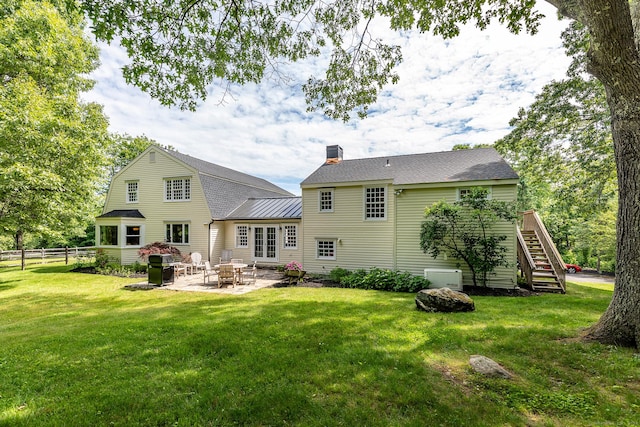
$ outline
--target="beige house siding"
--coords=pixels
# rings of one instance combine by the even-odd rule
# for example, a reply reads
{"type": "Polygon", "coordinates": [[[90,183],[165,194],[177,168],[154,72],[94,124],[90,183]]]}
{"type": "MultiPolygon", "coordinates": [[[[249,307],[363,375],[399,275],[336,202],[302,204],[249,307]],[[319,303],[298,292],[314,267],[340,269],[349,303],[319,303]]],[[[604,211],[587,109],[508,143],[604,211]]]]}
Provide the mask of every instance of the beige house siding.
{"type": "Polygon", "coordinates": [[[333,269],[339,267],[352,270],[362,268],[368,269],[372,267],[393,268],[395,207],[392,187],[387,183],[363,183],[335,187],[333,194],[334,204],[332,212],[319,212],[319,188],[303,188],[302,193],[303,207],[304,243],[303,264],[306,271],[327,274],[333,269]],[[386,218],[382,220],[365,220],[364,207],[364,190],[365,186],[386,187],[386,218]],[[318,239],[336,240],[336,260],[318,259],[316,249],[318,239]]]}
{"type": "MultiPolygon", "coordinates": [[[[515,183],[506,185],[487,183],[458,184],[449,187],[429,188],[406,188],[396,197],[397,209],[397,261],[396,268],[401,271],[408,271],[416,275],[423,275],[424,268],[453,269],[459,268],[463,270],[463,284],[472,285],[472,278],[468,268],[464,262],[449,258],[441,254],[436,260],[421,251],[420,244],[420,232],[425,208],[441,200],[451,203],[455,202],[458,196],[458,189],[480,184],[491,188],[491,197],[496,200],[515,201],[517,192],[515,183]]],[[[501,267],[496,270],[489,283],[490,287],[513,288],[516,284],[516,240],[515,225],[504,222],[496,227],[496,232],[509,236],[503,244],[508,248],[508,258],[512,267],[507,268],[501,267]]]]}
{"type": "MultiPolygon", "coordinates": [[[[189,244],[174,244],[185,255],[197,251],[206,256],[208,245],[208,226],[211,216],[197,172],[158,149],[152,147],[123,169],[113,178],[103,212],[107,213],[113,210],[139,210],[145,218],[135,220],[144,225],[144,233],[141,239],[141,245],[165,240],[165,227],[167,223],[180,223],[189,224],[189,244]],[[164,182],[165,178],[191,178],[191,190],[190,201],[164,201],[165,193],[164,182]],[[127,203],[127,185],[129,181],[138,181],[138,203],[127,203]]],[[[122,264],[128,264],[137,261],[137,248],[123,246],[121,242],[122,264]]],[[[97,218],[97,226],[104,225],[115,218],[97,218]]]]}
{"type": "MultiPolygon", "coordinates": [[[[224,249],[228,249],[233,251],[233,257],[242,259],[247,263],[251,263],[255,261],[260,265],[265,266],[273,266],[284,265],[293,260],[302,262],[303,234],[301,220],[253,220],[243,221],[225,221],[224,226],[224,249]],[[255,227],[263,227],[270,226],[276,228],[277,238],[277,255],[274,261],[266,261],[263,259],[256,259],[254,256],[254,247],[255,227]],[[297,225],[297,248],[293,249],[284,247],[284,225],[297,225]],[[248,247],[236,247],[236,225],[245,225],[250,227],[248,238],[249,243],[248,247]]],[[[218,259],[222,251],[221,249],[214,259],[218,259]]]]}

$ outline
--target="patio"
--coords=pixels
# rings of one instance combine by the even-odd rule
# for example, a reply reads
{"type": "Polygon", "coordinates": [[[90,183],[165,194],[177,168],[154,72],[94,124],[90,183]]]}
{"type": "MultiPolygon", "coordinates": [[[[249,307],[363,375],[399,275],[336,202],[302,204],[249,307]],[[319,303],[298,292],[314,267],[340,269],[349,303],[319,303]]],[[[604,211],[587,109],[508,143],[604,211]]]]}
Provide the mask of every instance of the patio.
{"type": "Polygon", "coordinates": [[[230,285],[224,285],[218,289],[215,278],[211,279],[211,283],[204,284],[203,272],[199,272],[195,274],[181,274],[179,278],[175,278],[173,283],[169,283],[162,286],[149,286],[147,281],[142,282],[127,286],[128,289],[152,289],[178,291],[205,292],[234,295],[239,295],[260,289],[270,287],[283,281],[283,277],[282,273],[272,269],[258,269],[255,283],[242,284],[238,284],[234,287],[230,285]]]}

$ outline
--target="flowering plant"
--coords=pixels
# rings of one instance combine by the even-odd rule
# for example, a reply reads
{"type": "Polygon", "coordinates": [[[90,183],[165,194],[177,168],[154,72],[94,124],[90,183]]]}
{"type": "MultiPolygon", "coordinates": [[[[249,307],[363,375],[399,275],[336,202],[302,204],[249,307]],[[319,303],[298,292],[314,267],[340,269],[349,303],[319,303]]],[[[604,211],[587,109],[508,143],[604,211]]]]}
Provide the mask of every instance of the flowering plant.
{"type": "Polygon", "coordinates": [[[290,262],[285,266],[285,271],[302,271],[302,264],[295,260],[290,262]]]}

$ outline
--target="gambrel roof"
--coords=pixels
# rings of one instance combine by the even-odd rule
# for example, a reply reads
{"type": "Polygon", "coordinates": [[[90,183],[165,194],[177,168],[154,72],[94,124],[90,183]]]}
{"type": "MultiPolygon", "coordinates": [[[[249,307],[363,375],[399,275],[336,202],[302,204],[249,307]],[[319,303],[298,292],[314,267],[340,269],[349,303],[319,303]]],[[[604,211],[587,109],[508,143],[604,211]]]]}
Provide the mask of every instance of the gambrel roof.
{"type": "Polygon", "coordinates": [[[202,184],[204,193],[213,219],[224,219],[233,211],[249,199],[260,198],[268,198],[291,197],[293,194],[263,179],[199,159],[172,150],[162,150],[167,154],[197,170],[202,184]]]}
{"type": "Polygon", "coordinates": [[[301,186],[327,185],[354,182],[379,181],[389,181],[395,185],[493,180],[518,180],[518,176],[494,148],[479,148],[453,151],[346,160],[333,163],[326,163],[321,166],[302,182],[301,186]]]}

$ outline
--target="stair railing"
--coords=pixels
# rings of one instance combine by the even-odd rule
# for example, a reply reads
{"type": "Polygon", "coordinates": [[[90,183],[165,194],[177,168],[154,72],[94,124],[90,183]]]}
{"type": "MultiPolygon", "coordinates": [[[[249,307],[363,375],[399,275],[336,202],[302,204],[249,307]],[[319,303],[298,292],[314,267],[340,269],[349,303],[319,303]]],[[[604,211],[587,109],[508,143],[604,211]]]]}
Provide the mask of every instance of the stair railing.
{"type": "Polygon", "coordinates": [[[522,231],[535,231],[536,234],[546,253],[552,268],[563,291],[566,289],[566,266],[547,230],[537,213],[533,210],[523,212],[523,216],[522,231]]]}
{"type": "Polygon", "coordinates": [[[536,268],[535,263],[530,253],[527,249],[526,243],[523,237],[519,228],[515,228],[517,229],[517,238],[518,242],[517,249],[517,257],[521,270],[525,277],[527,284],[531,286],[533,279],[533,272],[536,268]]]}

